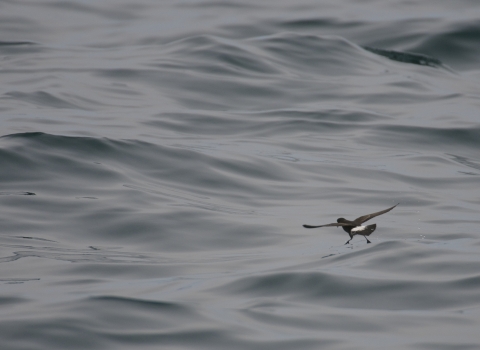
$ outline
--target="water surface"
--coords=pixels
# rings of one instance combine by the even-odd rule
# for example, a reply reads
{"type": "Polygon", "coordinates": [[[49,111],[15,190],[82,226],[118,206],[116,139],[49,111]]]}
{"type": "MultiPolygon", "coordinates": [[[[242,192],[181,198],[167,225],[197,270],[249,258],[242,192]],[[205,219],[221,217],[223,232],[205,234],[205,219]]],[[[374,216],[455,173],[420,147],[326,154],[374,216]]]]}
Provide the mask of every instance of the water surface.
{"type": "Polygon", "coordinates": [[[479,45],[478,4],[469,1],[445,2],[326,1],[322,2],[254,1],[105,1],[5,2],[0,5],[0,126],[1,317],[0,326],[1,349],[189,349],[477,349],[480,345],[480,237],[478,232],[480,201],[479,45]],[[326,224],[340,217],[353,218],[397,204],[396,209],[371,221],[378,225],[368,245],[361,236],[344,245],[349,236],[340,228],[302,229],[302,224],[326,224]]]}

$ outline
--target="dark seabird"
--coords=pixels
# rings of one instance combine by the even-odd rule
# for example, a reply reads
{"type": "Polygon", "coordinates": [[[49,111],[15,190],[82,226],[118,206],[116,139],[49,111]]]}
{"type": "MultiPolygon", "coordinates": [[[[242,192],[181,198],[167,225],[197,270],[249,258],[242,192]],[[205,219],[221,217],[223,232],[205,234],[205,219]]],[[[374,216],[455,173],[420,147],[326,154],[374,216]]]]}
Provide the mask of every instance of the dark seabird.
{"type": "Polygon", "coordinates": [[[340,226],[349,234],[350,238],[345,244],[349,243],[355,235],[361,235],[365,237],[367,241],[367,243],[371,243],[366,236],[368,236],[376,230],[376,224],[366,226],[362,226],[363,223],[377,216],[381,215],[390,211],[398,205],[398,204],[390,208],[374,213],[365,215],[358,218],[352,221],[347,220],[344,218],[338,218],[337,223],[333,223],[324,225],[317,226],[303,225],[303,227],[308,228],[313,228],[333,226],[339,227],[340,226]]]}

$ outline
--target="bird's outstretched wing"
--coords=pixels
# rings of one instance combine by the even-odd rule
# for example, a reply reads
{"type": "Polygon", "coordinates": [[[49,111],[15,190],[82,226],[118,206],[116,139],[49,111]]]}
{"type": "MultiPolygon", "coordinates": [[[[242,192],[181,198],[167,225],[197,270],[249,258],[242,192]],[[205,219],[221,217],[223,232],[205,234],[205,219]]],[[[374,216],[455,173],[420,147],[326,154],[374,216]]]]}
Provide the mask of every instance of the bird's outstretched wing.
{"type": "Polygon", "coordinates": [[[369,214],[359,217],[353,221],[358,225],[359,225],[375,217],[383,214],[388,212],[397,206],[398,204],[389,208],[375,213],[369,214]]]}
{"type": "Polygon", "coordinates": [[[336,226],[336,227],[343,226],[352,226],[352,224],[344,223],[330,223],[332,224],[321,225],[319,226],[303,225],[304,228],[317,228],[321,227],[336,226]]]}

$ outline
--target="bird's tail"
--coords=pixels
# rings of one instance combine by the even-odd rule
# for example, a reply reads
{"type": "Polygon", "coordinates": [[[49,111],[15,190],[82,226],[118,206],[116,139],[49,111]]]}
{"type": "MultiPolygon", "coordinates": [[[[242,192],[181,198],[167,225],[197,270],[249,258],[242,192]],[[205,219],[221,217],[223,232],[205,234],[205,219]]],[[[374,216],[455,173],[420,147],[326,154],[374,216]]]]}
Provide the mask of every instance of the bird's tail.
{"type": "Polygon", "coordinates": [[[361,235],[368,236],[376,230],[376,224],[374,224],[366,226],[365,231],[364,229],[365,233],[361,233],[363,234],[361,235]]]}

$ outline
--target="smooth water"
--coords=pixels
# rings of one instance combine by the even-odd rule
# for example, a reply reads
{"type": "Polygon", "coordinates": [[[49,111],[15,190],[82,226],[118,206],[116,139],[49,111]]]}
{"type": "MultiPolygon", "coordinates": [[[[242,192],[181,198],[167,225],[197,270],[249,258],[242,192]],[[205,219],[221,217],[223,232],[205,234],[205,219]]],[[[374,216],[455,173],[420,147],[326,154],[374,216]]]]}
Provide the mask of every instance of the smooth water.
{"type": "Polygon", "coordinates": [[[480,348],[480,90],[480,3],[473,1],[249,1],[76,1],[0,1],[0,269],[0,348],[5,349],[474,349],[480,348]],[[339,228],[304,229],[301,224],[320,225],[381,210],[400,203],[395,209],[368,222],[378,224],[369,244],[361,236],[344,245],[349,236],[339,228]]]}

